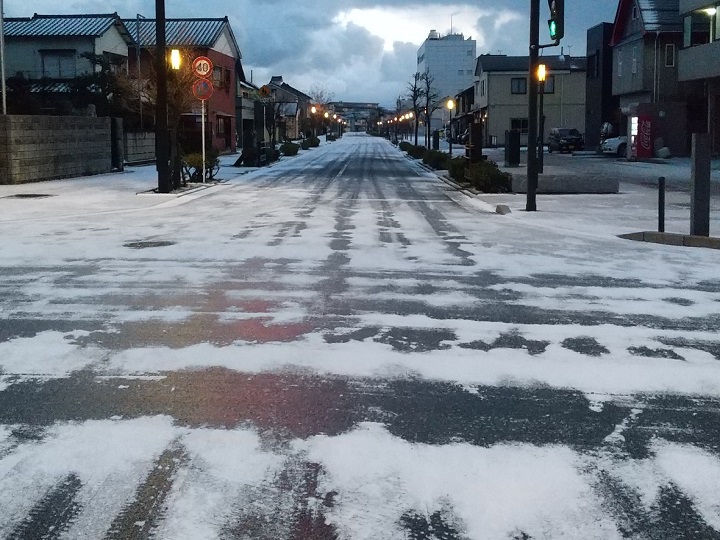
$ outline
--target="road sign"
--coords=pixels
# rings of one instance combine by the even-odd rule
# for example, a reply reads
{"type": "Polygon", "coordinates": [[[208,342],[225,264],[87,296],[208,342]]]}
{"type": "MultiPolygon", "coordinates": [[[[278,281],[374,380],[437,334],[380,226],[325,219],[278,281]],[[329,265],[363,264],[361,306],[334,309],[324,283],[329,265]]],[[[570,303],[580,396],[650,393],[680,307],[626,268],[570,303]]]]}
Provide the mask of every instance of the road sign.
{"type": "Polygon", "coordinates": [[[209,80],[204,78],[200,78],[193,83],[192,90],[195,97],[202,101],[208,100],[212,95],[214,90],[212,82],[209,80]]]}
{"type": "Polygon", "coordinates": [[[193,61],[192,68],[195,75],[200,78],[204,78],[211,74],[213,70],[213,65],[212,61],[208,58],[204,56],[199,56],[193,61]]]}
{"type": "Polygon", "coordinates": [[[260,95],[265,98],[269,97],[271,93],[271,88],[267,85],[263,85],[260,89],[260,95]]]}

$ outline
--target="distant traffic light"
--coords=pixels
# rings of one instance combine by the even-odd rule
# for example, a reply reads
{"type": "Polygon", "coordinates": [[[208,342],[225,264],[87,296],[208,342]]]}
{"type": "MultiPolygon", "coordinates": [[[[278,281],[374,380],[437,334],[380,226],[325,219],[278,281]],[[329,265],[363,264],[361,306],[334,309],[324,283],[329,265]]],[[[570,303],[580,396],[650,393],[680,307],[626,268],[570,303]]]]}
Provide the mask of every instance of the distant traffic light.
{"type": "Polygon", "coordinates": [[[548,23],[550,38],[554,40],[561,40],[564,36],[564,0],[548,0],[550,11],[550,17],[548,23]]]}

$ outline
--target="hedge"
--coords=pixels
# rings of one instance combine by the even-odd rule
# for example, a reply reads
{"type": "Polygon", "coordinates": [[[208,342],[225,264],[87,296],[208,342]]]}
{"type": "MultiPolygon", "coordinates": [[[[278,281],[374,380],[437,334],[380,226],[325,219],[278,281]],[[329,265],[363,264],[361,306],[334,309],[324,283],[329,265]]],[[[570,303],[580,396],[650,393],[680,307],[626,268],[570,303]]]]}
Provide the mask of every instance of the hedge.
{"type": "Polygon", "coordinates": [[[300,145],[290,142],[284,142],[280,147],[280,151],[283,155],[288,156],[293,156],[297,155],[300,148],[300,145]]]}

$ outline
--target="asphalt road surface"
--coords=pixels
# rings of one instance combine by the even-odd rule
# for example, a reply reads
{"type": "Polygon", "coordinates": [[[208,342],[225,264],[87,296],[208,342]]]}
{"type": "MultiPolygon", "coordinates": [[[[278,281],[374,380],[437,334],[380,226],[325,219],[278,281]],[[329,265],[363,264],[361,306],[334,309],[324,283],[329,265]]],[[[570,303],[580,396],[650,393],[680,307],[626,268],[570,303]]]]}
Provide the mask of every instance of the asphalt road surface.
{"type": "MultiPolygon", "coordinates": [[[[339,141],[244,176],[222,170],[226,183],[179,198],[133,194],[144,171],[104,179],[64,181],[51,197],[10,202],[0,185],[0,500],[0,538],[17,539],[503,539],[720,539],[720,282],[716,252],[639,244],[611,237],[579,235],[489,213],[380,138],[348,134],[339,141]]],[[[33,191],[49,194],[55,188],[40,184],[33,191]]]]}

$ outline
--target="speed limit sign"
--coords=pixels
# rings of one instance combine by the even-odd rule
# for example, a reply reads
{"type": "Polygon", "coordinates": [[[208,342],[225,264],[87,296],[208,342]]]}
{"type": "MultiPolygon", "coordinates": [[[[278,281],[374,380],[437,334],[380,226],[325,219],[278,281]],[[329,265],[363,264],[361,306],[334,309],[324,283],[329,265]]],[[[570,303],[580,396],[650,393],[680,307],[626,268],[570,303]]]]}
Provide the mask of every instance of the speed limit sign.
{"type": "Polygon", "coordinates": [[[193,61],[192,68],[195,75],[200,78],[204,78],[211,74],[213,70],[213,66],[212,61],[208,58],[204,56],[199,56],[193,61]]]}

